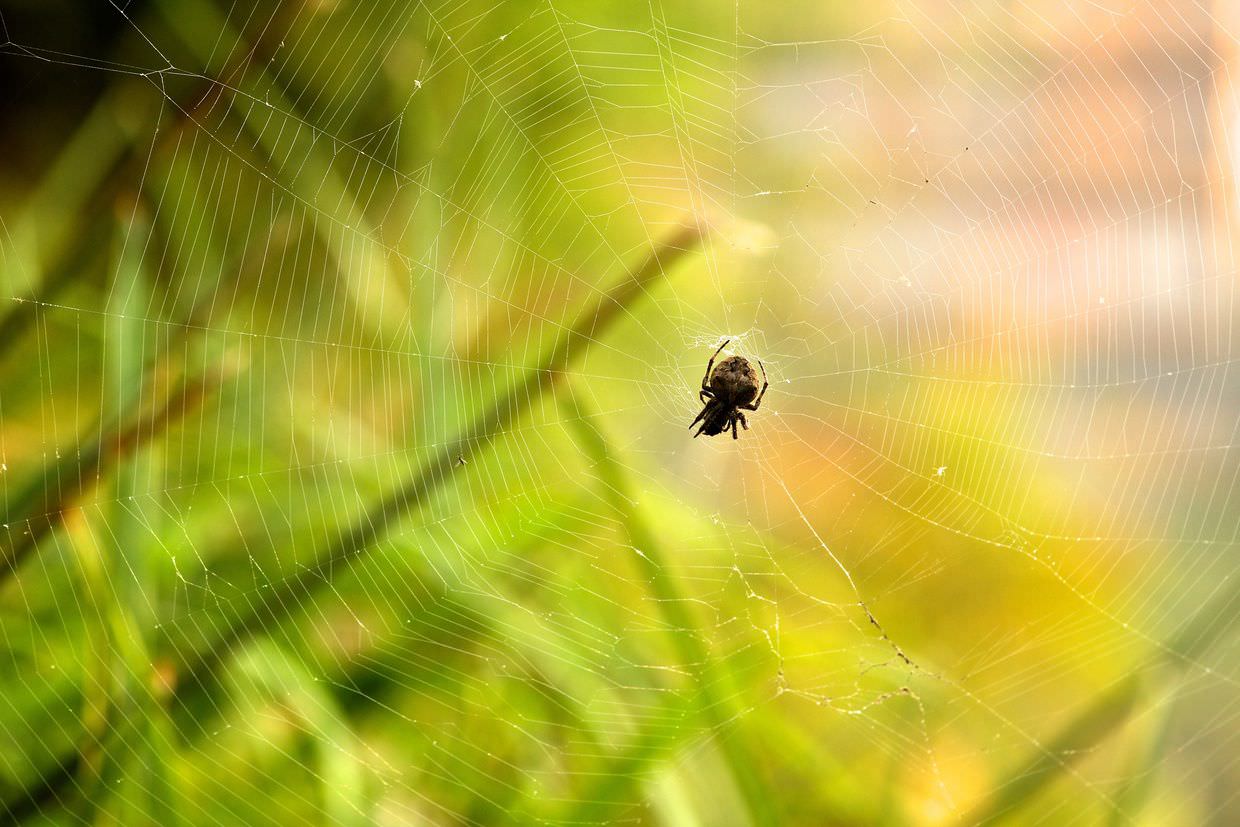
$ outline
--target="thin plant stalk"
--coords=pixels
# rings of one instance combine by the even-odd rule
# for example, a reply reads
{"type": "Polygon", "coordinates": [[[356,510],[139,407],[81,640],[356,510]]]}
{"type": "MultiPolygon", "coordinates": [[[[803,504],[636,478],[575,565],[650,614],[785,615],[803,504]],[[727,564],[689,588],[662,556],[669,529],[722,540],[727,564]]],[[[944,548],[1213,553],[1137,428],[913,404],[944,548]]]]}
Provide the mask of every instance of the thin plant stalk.
{"type": "MultiPolygon", "coordinates": [[[[332,579],[350,568],[403,519],[423,505],[451,477],[461,461],[484,450],[561,378],[601,335],[665,277],[679,260],[700,244],[707,227],[695,220],[658,245],[642,264],[626,273],[617,285],[582,312],[573,325],[561,331],[551,351],[514,386],[501,395],[431,459],[408,482],[392,491],[317,555],[314,562],[257,595],[249,610],[228,625],[206,650],[190,657],[178,676],[170,709],[197,709],[231,653],[241,642],[271,630],[331,585],[332,579]]],[[[70,756],[26,794],[35,808],[73,796],[76,774],[82,755],[70,756]]]]}

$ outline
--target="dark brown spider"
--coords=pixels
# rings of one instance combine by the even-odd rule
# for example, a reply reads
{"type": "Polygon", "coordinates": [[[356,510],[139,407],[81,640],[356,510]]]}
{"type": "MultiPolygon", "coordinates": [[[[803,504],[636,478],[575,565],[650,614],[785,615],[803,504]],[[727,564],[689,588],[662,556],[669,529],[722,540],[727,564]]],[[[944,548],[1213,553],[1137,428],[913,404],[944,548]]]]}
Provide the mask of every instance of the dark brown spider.
{"type": "Polygon", "coordinates": [[[756,411],[769,384],[761,361],[757,360],[762,373],[762,387],[758,389],[758,375],[747,359],[738,355],[728,357],[715,366],[714,360],[731,340],[727,340],[719,347],[709,360],[699,394],[700,401],[706,401],[703,409],[690,424],[690,429],[701,420],[701,425],[694,437],[701,435],[714,436],[731,428],[733,439],[739,438],[736,426],[738,420],[744,429],[748,430],[747,422],[742,410],[756,411]]]}

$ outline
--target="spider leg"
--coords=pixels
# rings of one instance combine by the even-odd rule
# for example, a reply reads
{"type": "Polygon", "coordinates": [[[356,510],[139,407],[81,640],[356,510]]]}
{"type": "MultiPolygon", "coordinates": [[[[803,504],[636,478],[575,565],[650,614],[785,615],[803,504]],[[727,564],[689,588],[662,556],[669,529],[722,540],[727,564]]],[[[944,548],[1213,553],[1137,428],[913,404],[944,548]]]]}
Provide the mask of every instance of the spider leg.
{"type": "Polygon", "coordinates": [[[691,428],[704,418],[712,404],[708,402],[702,409],[688,427],[691,428]]]}
{"type": "Polygon", "coordinates": [[[708,399],[713,399],[715,395],[713,391],[709,389],[704,387],[699,393],[699,401],[704,401],[708,399]]]}
{"type": "Polygon", "coordinates": [[[716,358],[726,345],[730,343],[730,339],[722,343],[709,360],[702,382],[701,387],[703,391],[710,392],[709,380],[714,364],[716,358]]]}
{"type": "Polygon", "coordinates": [[[732,436],[735,442],[738,438],[738,434],[736,425],[737,421],[735,414],[731,419],[730,425],[731,423],[732,436]]]}
{"type": "Polygon", "coordinates": [[[743,404],[736,406],[740,409],[754,411],[758,410],[759,406],[766,391],[769,386],[764,369],[760,360],[758,360],[759,365],[762,369],[764,382],[762,387],[756,398],[753,402],[743,404]]]}
{"type": "Polygon", "coordinates": [[[747,420],[743,413],[738,412],[737,415],[740,423],[744,430],[748,430],[747,420]]]}

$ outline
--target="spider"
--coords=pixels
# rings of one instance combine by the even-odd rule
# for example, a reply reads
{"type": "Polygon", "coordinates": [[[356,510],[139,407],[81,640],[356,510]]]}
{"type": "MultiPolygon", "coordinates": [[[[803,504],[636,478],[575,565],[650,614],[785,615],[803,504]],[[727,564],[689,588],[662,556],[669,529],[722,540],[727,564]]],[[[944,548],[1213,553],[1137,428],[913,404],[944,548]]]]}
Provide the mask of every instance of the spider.
{"type": "Polygon", "coordinates": [[[761,361],[757,360],[762,373],[762,387],[758,390],[758,375],[747,359],[738,355],[728,357],[715,366],[715,359],[731,340],[726,340],[709,359],[699,394],[699,401],[706,401],[703,409],[690,424],[689,429],[701,421],[701,425],[694,437],[701,435],[714,436],[731,428],[733,439],[738,439],[737,422],[747,431],[748,425],[743,410],[756,411],[769,384],[761,361]]]}

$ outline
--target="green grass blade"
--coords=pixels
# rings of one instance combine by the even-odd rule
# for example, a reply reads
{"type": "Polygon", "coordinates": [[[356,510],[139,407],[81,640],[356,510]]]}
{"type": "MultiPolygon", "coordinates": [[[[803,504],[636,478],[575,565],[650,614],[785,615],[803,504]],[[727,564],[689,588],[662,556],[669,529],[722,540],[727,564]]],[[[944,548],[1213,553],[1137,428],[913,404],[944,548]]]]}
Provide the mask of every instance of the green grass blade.
{"type": "MultiPolygon", "coordinates": [[[[603,492],[633,548],[639,552],[633,558],[644,581],[648,584],[683,667],[695,677],[697,696],[690,711],[702,727],[715,738],[734,783],[746,806],[746,813],[736,815],[746,823],[765,825],[776,823],[770,791],[766,790],[745,747],[742,728],[733,726],[733,717],[742,711],[734,701],[731,682],[717,661],[713,658],[670,567],[659,538],[634,504],[633,485],[623,465],[616,461],[613,449],[576,394],[568,392],[561,397],[575,434],[601,481],[603,492]]],[[[662,753],[641,742],[635,755],[622,759],[628,774],[639,774],[647,760],[662,753]]],[[[586,806],[591,809],[607,801],[611,790],[603,790],[589,796],[586,806]]],[[[601,814],[591,812],[574,816],[581,821],[592,820],[601,814]]],[[[622,780],[627,775],[608,774],[614,780],[622,780]]]]}
{"type": "Polygon", "coordinates": [[[695,246],[701,237],[702,228],[695,224],[684,229],[668,240],[638,268],[624,276],[619,285],[583,313],[574,325],[562,332],[556,344],[538,367],[528,371],[522,380],[481,413],[454,439],[449,441],[409,482],[390,493],[340,538],[316,556],[318,561],[264,592],[263,597],[224,632],[212,649],[191,665],[195,685],[213,669],[216,662],[236,642],[275,625],[307,602],[331,577],[350,566],[411,511],[423,504],[436,489],[450,479],[461,460],[486,448],[566,371],[607,327],[665,275],[674,262],[695,246]]]}
{"type": "Polygon", "coordinates": [[[290,708],[313,741],[325,824],[360,827],[370,823],[365,766],[358,756],[358,739],[349,727],[343,713],[326,687],[306,671],[302,663],[270,642],[257,641],[240,652],[230,673],[233,698],[242,698],[258,694],[271,695],[290,708]]]}
{"type": "MultiPolygon", "coordinates": [[[[696,222],[682,228],[658,246],[640,266],[625,273],[615,287],[581,313],[574,325],[561,331],[553,347],[537,367],[529,370],[517,384],[500,396],[406,483],[396,488],[316,556],[317,562],[263,591],[247,611],[239,616],[216,637],[209,649],[190,656],[180,675],[171,708],[206,713],[212,708],[207,691],[217,683],[220,668],[238,643],[275,627],[306,604],[311,604],[321,589],[330,587],[332,578],[347,570],[404,517],[422,505],[438,488],[452,478],[461,458],[476,456],[542,396],[622,314],[631,313],[631,308],[701,241],[706,228],[696,222]]],[[[66,761],[61,772],[43,782],[36,798],[72,797],[72,777],[81,757],[66,761]]]]}

